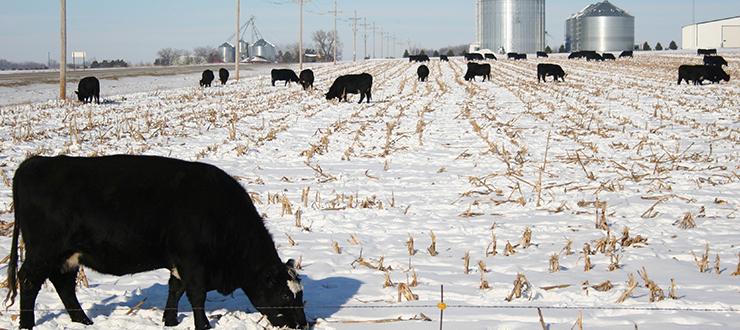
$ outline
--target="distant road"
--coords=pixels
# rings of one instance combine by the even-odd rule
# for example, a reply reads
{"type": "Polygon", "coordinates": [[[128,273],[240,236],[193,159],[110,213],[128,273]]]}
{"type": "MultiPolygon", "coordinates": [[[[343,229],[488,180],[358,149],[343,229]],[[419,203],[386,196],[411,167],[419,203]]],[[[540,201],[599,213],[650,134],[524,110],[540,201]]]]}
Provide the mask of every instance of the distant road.
{"type": "MultiPolygon", "coordinates": [[[[185,74],[197,73],[207,69],[213,70],[216,75],[219,68],[225,68],[232,72],[232,78],[235,76],[233,72],[234,64],[208,64],[206,65],[178,66],[172,66],[164,67],[160,66],[142,67],[118,68],[103,68],[99,69],[71,70],[67,70],[67,78],[68,82],[77,81],[86,76],[94,76],[101,80],[106,79],[115,79],[127,77],[144,76],[159,76],[185,74]]],[[[0,87],[15,87],[36,84],[49,84],[58,83],[59,77],[59,71],[27,71],[5,72],[0,73],[0,87]]],[[[240,65],[240,71],[246,76],[253,76],[247,71],[255,71],[264,72],[266,68],[274,67],[278,64],[268,63],[251,63],[240,65]]]]}

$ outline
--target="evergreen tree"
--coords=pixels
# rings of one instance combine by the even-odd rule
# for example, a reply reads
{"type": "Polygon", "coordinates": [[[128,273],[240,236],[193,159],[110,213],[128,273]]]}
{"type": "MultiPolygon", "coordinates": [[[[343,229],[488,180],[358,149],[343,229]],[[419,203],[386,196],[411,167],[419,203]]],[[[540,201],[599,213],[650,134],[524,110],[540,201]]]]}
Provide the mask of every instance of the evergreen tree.
{"type": "Polygon", "coordinates": [[[552,53],[552,50],[550,46],[549,45],[547,46],[546,47],[544,51],[549,54],[550,53],[552,53]]]}
{"type": "Polygon", "coordinates": [[[410,56],[409,52],[408,50],[404,50],[403,57],[404,58],[409,58],[410,56]]]}
{"type": "Polygon", "coordinates": [[[451,49],[448,50],[446,55],[449,57],[455,56],[454,55],[454,51],[451,49]]]}
{"type": "Polygon", "coordinates": [[[436,49],[433,53],[433,57],[439,57],[440,55],[439,51],[437,50],[436,49]]]}
{"type": "Polygon", "coordinates": [[[649,46],[648,42],[644,42],[643,47],[642,45],[642,50],[645,51],[650,51],[652,50],[650,44],[649,46]]]}
{"type": "Polygon", "coordinates": [[[422,49],[421,51],[420,49],[419,55],[426,55],[425,51],[422,49]]]}
{"type": "Polygon", "coordinates": [[[566,51],[566,49],[564,45],[560,45],[558,52],[561,53],[565,53],[566,51]]]}
{"type": "Polygon", "coordinates": [[[655,50],[658,51],[662,51],[663,49],[663,47],[660,42],[658,42],[655,47],[655,50]]]}
{"type": "Polygon", "coordinates": [[[671,41],[669,45],[669,49],[672,50],[676,50],[678,49],[677,45],[675,41],[671,41]]]}

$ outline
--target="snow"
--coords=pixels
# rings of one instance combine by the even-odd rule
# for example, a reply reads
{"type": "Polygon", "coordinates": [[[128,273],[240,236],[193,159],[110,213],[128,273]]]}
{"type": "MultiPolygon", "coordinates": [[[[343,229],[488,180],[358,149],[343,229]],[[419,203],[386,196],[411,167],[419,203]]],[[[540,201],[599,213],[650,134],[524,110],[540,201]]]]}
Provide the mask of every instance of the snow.
{"type": "MultiPolygon", "coordinates": [[[[700,62],[700,57],[637,54],[634,60],[600,63],[568,60],[557,54],[546,61],[562,65],[568,75],[565,83],[536,83],[536,60],[493,62],[493,82],[463,82],[464,62],[458,58],[449,63],[430,62],[431,76],[427,83],[415,82],[417,65],[395,59],[316,67],[316,90],[304,93],[298,85],[272,87],[266,75],[207,89],[192,87],[170,88],[195,77],[172,77],[160,86],[139,90],[131,85],[156,85],[156,81],[135,79],[104,89],[106,104],[90,105],[52,101],[0,108],[0,169],[5,183],[0,185],[0,221],[12,223],[10,178],[18,164],[30,154],[88,156],[121,153],[160,155],[215,164],[236,177],[252,194],[283,258],[302,259],[307,316],[321,329],[427,329],[438,326],[440,286],[444,284],[445,329],[540,329],[536,308],[486,308],[543,306],[544,321],[554,329],[571,328],[581,312],[586,329],[693,329],[732,328],[740,324],[738,276],[732,276],[738,262],[740,229],[737,223],[740,113],[740,69],[737,54],[729,54],[731,82],[704,86],[676,85],[676,69],[680,64],[700,62]],[[373,103],[365,104],[327,102],[322,95],[336,75],[367,72],[374,76],[373,103]],[[617,241],[613,253],[620,256],[618,269],[609,272],[610,257],[601,251],[589,256],[593,268],[584,272],[583,243],[597,249],[597,241],[609,235],[619,241],[626,226],[630,236],[647,237],[647,243],[624,246],[617,241]],[[649,303],[649,291],[636,271],[643,270],[665,292],[666,300],[649,303]],[[518,274],[524,274],[533,287],[523,297],[505,301],[518,274]],[[410,282],[415,271],[419,285],[410,288],[419,300],[398,302],[398,284],[410,282]],[[504,256],[505,244],[520,245],[526,227],[532,230],[531,247],[516,246],[514,255],[504,256]],[[700,257],[709,243],[709,271],[700,274],[691,252],[700,257]],[[623,304],[617,304],[631,272],[639,284],[623,304]],[[604,202],[609,232],[595,227],[597,206],[604,202]],[[584,281],[594,286],[608,280],[615,286],[606,293],[584,288],[584,281]],[[675,224],[690,212],[697,227],[683,230],[675,224]],[[479,261],[484,261],[489,289],[480,289],[479,261]],[[548,263],[552,254],[559,254],[559,271],[551,274],[548,263]],[[678,299],[667,298],[672,278],[676,281],[678,299]],[[436,257],[428,253],[432,231],[436,237],[436,257]],[[287,197],[292,215],[273,199],[287,197]],[[463,272],[463,257],[470,252],[470,273],[463,272]],[[493,233],[496,237],[497,255],[488,255],[493,233]],[[385,272],[355,262],[360,258],[377,269],[381,259],[385,272]],[[562,252],[567,240],[572,240],[573,255],[562,252]],[[411,257],[406,246],[412,236],[416,253],[411,257]],[[721,312],[681,311],[677,309],[713,309],[721,312]],[[296,226],[296,211],[301,210],[301,227],[296,226]],[[564,284],[570,287],[548,290],[541,288],[564,284]],[[719,275],[714,269],[716,255],[720,257],[719,275]],[[395,286],[384,288],[386,274],[395,286]],[[432,322],[416,320],[423,312],[432,322]]],[[[160,329],[169,273],[166,269],[116,278],[86,269],[90,288],[78,288],[78,298],[97,328],[160,329]],[[126,316],[130,308],[145,299],[141,310],[126,316]]],[[[266,325],[241,291],[227,297],[211,292],[206,305],[213,326],[225,329],[259,329],[266,325]]],[[[71,323],[51,285],[46,285],[36,300],[38,329],[84,328],[71,323]]],[[[180,302],[180,329],[191,328],[193,320],[186,298],[180,302]]],[[[17,303],[0,317],[1,328],[16,326],[17,303]]],[[[0,255],[8,255],[9,237],[0,237],[0,255]]]]}

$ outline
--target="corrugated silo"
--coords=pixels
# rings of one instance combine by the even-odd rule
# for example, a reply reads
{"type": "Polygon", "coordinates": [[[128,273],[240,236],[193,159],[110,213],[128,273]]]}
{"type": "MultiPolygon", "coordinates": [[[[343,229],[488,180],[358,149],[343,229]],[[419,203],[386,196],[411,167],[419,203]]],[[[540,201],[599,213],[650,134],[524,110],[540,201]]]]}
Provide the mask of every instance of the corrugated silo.
{"type": "Polygon", "coordinates": [[[507,52],[531,53],[544,50],[545,46],[545,0],[481,0],[479,7],[481,48],[507,52]]]}
{"type": "Polygon", "coordinates": [[[613,5],[607,0],[587,7],[566,22],[566,29],[570,26],[575,26],[574,30],[566,30],[566,43],[568,38],[568,34],[572,32],[572,51],[578,51],[585,50],[602,52],[607,51],[616,51],[633,50],[634,40],[635,18],[625,11],[613,5]]]}
{"type": "Polygon", "coordinates": [[[221,59],[223,63],[233,63],[235,60],[235,47],[228,43],[224,43],[218,47],[218,49],[221,59]]]}
{"type": "Polygon", "coordinates": [[[276,49],[274,45],[263,39],[260,39],[253,44],[252,49],[252,54],[253,60],[264,60],[270,62],[274,62],[276,55],[276,49]]]}

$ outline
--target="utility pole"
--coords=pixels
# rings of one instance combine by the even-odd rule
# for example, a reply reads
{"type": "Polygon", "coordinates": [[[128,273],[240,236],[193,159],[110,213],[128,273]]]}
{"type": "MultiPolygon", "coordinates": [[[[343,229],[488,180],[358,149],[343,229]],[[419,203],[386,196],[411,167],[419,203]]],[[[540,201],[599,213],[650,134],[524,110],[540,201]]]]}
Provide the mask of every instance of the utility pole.
{"type": "Polygon", "coordinates": [[[381,27],[380,29],[380,58],[384,58],[384,33],[381,27]]]}
{"type": "Polygon", "coordinates": [[[397,44],[396,41],[396,36],[394,33],[392,38],[393,40],[392,46],[393,44],[393,49],[392,56],[392,57],[396,55],[393,55],[393,54],[397,54],[396,49],[397,44]]]}
{"type": "Polygon", "coordinates": [[[356,62],[356,55],[357,53],[356,48],[357,27],[359,18],[357,18],[357,12],[355,9],[354,14],[354,18],[349,18],[352,20],[353,24],[353,62],[356,62]]]}
{"type": "Polygon", "coordinates": [[[59,96],[60,100],[66,100],[66,0],[61,0],[61,11],[60,16],[61,20],[60,35],[61,39],[60,60],[60,77],[59,96]]]}
{"type": "Polygon", "coordinates": [[[338,15],[337,6],[337,0],[334,0],[334,8],[333,12],[334,16],[334,32],[332,40],[333,46],[333,64],[336,65],[337,59],[337,13],[338,15]]]}
{"type": "Polygon", "coordinates": [[[374,21],[372,25],[373,26],[372,30],[373,36],[373,58],[376,58],[375,46],[376,44],[376,37],[377,29],[374,21]]]}
{"type": "Polygon", "coordinates": [[[362,25],[364,29],[364,41],[363,56],[363,60],[367,58],[367,38],[368,40],[367,30],[368,26],[369,26],[366,21],[366,18],[363,18],[363,23],[362,25]]]}
{"type": "Polygon", "coordinates": [[[299,0],[299,4],[300,4],[299,8],[300,12],[299,16],[300,16],[299,40],[299,55],[298,53],[299,61],[299,70],[302,71],[303,69],[303,59],[304,55],[303,42],[303,0],[299,0]]]}
{"type": "Polygon", "coordinates": [[[236,81],[238,82],[240,79],[240,65],[241,57],[240,26],[240,0],[236,0],[236,24],[235,47],[235,61],[236,81]]]}

